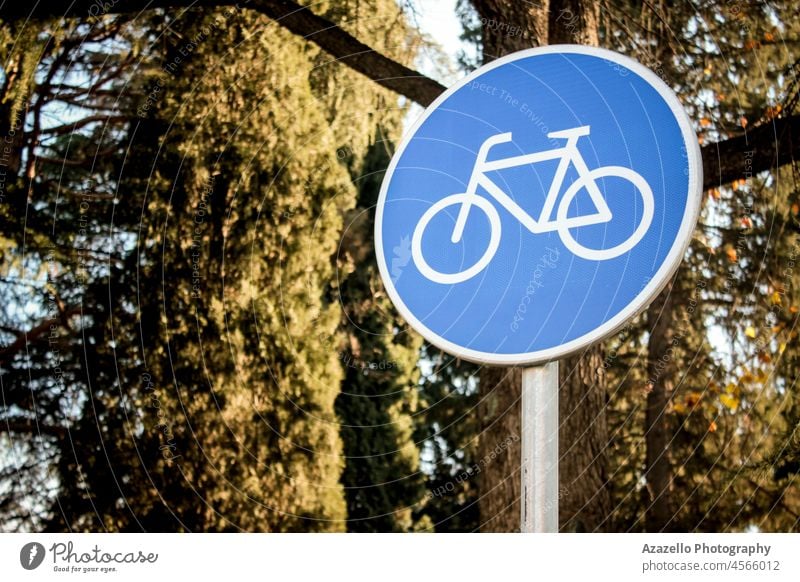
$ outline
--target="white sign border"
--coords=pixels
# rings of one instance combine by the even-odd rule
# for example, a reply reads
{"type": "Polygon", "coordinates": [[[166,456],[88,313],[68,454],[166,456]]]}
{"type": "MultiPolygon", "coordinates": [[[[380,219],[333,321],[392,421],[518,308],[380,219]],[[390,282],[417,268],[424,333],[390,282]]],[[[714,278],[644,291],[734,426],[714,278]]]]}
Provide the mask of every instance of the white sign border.
{"type": "Polygon", "coordinates": [[[374,233],[376,255],[381,277],[391,300],[400,313],[413,328],[432,344],[457,357],[480,364],[501,365],[534,365],[557,360],[577,352],[614,334],[632,318],[641,313],[665,287],[679,266],[691,239],[700,212],[703,188],[702,159],[698,140],[687,115],[674,92],[652,71],[629,57],[610,50],[579,45],[552,45],[514,52],[477,69],[450,87],[430,105],[406,134],[392,158],[383,180],[376,208],[374,233]],[[395,288],[385,259],[382,241],[382,221],[388,187],[398,162],[406,148],[428,116],[446,99],[476,78],[497,67],[522,59],[547,54],[578,54],[594,56],[616,63],[634,72],[651,85],[667,103],[680,127],[687,153],[689,174],[687,203],[681,225],[672,248],[656,274],[631,303],[612,318],[590,332],[559,346],[527,353],[511,354],[498,354],[465,348],[441,337],[418,320],[402,300],[395,288]]]}

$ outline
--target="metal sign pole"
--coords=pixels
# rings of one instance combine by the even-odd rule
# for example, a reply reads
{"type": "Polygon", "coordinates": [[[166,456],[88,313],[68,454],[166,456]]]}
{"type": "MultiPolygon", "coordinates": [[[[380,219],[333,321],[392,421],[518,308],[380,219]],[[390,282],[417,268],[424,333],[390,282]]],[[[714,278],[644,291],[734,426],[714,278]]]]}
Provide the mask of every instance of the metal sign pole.
{"type": "Polygon", "coordinates": [[[540,366],[524,368],[522,374],[522,416],[521,515],[521,533],[558,533],[558,432],[559,424],[558,401],[558,361],[540,366]]]}

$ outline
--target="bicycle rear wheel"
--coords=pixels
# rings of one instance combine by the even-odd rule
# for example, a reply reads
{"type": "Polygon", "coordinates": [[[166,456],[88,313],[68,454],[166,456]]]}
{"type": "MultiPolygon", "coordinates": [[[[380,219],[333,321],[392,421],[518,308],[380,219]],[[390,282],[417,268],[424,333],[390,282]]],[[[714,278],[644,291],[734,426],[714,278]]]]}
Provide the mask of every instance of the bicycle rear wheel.
{"type": "Polygon", "coordinates": [[[494,256],[499,246],[501,230],[501,221],[497,211],[490,201],[483,197],[464,193],[449,195],[435,203],[423,214],[415,228],[412,238],[412,256],[417,268],[425,277],[434,282],[442,284],[455,284],[468,280],[482,271],[488,264],[494,256]],[[468,204],[479,207],[486,215],[490,225],[490,233],[489,242],[486,250],[478,261],[467,269],[453,273],[444,273],[433,268],[426,261],[422,253],[422,240],[425,230],[432,219],[440,212],[452,205],[468,204]]]}

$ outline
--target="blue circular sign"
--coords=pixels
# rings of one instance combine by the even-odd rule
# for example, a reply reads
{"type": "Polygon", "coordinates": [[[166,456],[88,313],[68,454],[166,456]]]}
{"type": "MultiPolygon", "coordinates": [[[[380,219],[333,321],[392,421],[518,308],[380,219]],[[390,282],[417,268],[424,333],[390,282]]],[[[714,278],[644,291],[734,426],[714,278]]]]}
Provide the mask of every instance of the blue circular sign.
{"type": "Polygon", "coordinates": [[[404,318],[431,343],[461,358],[491,364],[535,364],[563,357],[613,333],[657,296],[679,264],[695,227],[702,194],[702,165],[697,138],[686,115],[674,94],[654,73],[627,57],[603,49],[566,45],[533,49],[511,54],[477,70],[441,95],[425,112],[400,145],[385,175],[376,211],[375,238],[378,263],[387,291],[404,318]]]}

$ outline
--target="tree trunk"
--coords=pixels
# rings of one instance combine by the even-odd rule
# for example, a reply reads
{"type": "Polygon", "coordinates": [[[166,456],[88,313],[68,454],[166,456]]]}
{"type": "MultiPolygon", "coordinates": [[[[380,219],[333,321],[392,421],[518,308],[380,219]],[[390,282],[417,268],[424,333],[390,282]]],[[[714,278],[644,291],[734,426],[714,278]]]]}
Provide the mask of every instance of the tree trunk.
{"type": "Polygon", "coordinates": [[[559,522],[561,530],[574,532],[601,531],[609,529],[608,519],[612,506],[608,485],[607,460],[608,431],[606,417],[606,395],[602,345],[589,347],[583,354],[563,360],[560,365],[559,412],[560,417],[559,438],[559,481],[560,485],[559,522]]]}
{"type": "MultiPolygon", "coordinates": [[[[560,484],[559,523],[561,531],[594,531],[609,529],[608,518],[612,507],[610,491],[608,487],[607,460],[608,431],[606,417],[606,389],[603,362],[604,353],[602,345],[591,346],[580,355],[562,360],[560,367],[559,413],[560,417],[559,438],[559,480],[560,484]]],[[[550,4],[548,44],[570,43],[598,46],[599,4],[592,0],[552,0],[550,4]]]]}
{"type": "Polygon", "coordinates": [[[479,500],[480,530],[488,532],[507,532],[520,531],[520,504],[521,486],[520,477],[521,455],[521,418],[520,414],[522,379],[521,368],[484,367],[481,371],[479,385],[481,398],[478,408],[481,426],[478,447],[478,459],[492,458],[491,463],[486,465],[479,474],[478,488],[480,496],[479,500]]]}
{"type": "Polygon", "coordinates": [[[548,26],[548,10],[549,0],[542,0],[538,2],[520,2],[513,0],[472,0],[473,5],[480,16],[483,27],[482,32],[483,60],[484,64],[497,58],[513,52],[547,44],[548,26]]]}
{"type": "Polygon", "coordinates": [[[599,46],[599,4],[594,0],[551,0],[548,20],[549,24],[548,39],[548,44],[579,44],[595,46],[599,46]]]}
{"type": "Polygon", "coordinates": [[[673,388],[673,344],[675,337],[673,321],[674,317],[674,300],[671,282],[649,307],[647,313],[647,326],[650,331],[648,346],[648,391],[646,413],[646,468],[645,472],[647,505],[645,523],[647,531],[658,532],[668,529],[668,523],[673,515],[670,496],[671,468],[668,456],[668,448],[671,436],[667,423],[666,412],[673,388]]]}
{"type": "MultiPolygon", "coordinates": [[[[605,415],[605,380],[602,370],[602,348],[596,345],[578,356],[560,362],[559,431],[560,529],[567,531],[593,531],[602,528],[611,509],[610,492],[607,487],[606,450],[608,436],[605,415]]],[[[479,475],[481,530],[495,532],[519,531],[520,517],[520,472],[521,457],[520,434],[521,370],[484,367],[480,377],[482,431],[479,440],[479,458],[495,455],[491,465],[479,475]]],[[[598,5],[590,0],[549,0],[535,5],[501,0],[472,0],[484,24],[483,45],[484,63],[508,53],[534,46],[557,43],[598,44],[598,5]],[[508,34],[512,27],[521,27],[521,34],[508,34]]]]}

